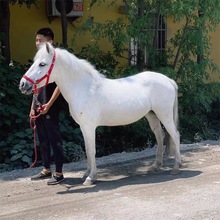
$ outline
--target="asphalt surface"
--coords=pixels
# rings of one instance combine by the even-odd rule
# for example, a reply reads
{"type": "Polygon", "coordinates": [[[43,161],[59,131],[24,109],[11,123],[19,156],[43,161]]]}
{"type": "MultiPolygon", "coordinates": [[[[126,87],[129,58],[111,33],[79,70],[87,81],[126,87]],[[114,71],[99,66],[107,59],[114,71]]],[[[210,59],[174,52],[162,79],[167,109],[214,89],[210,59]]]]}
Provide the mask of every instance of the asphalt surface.
{"type": "Polygon", "coordinates": [[[209,144],[197,144],[183,147],[181,153],[184,166],[181,170],[181,174],[173,176],[169,173],[173,160],[169,159],[164,159],[164,165],[161,171],[157,173],[147,173],[147,168],[154,160],[154,155],[144,155],[147,151],[139,152],[138,154],[128,153],[120,154],[98,159],[98,179],[95,185],[88,187],[83,186],[81,178],[85,170],[85,161],[65,165],[65,180],[62,184],[54,186],[47,186],[47,180],[37,181],[31,181],[29,177],[37,172],[42,168],[27,169],[0,174],[0,219],[9,220],[27,220],[43,219],[54,220],[58,219],[67,220],[94,220],[124,220],[191,220],[220,220],[220,141],[209,144]]]}

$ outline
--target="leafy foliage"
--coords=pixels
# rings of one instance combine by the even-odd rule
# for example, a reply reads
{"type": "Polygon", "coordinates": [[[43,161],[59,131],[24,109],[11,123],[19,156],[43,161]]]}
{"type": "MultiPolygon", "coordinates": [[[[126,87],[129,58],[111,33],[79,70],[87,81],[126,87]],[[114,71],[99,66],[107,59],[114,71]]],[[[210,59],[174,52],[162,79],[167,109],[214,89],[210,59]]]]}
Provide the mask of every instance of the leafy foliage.
{"type": "MultiPolygon", "coordinates": [[[[33,131],[30,127],[29,120],[29,113],[32,97],[21,94],[18,88],[19,82],[26,69],[26,67],[16,63],[10,66],[8,66],[4,58],[0,57],[0,97],[0,131],[1,129],[0,138],[0,172],[13,169],[18,169],[30,166],[33,162],[35,156],[34,153],[34,148],[33,131]]],[[[64,149],[69,149],[70,143],[74,142],[72,150],[73,151],[68,150],[69,155],[66,153],[65,161],[76,161],[80,159],[83,154],[81,151],[83,151],[83,140],[82,135],[78,126],[71,118],[68,111],[67,104],[63,102],[63,109],[60,115],[61,123],[60,127],[64,142],[64,149]],[[71,152],[76,151],[74,154],[71,152]]],[[[37,165],[41,164],[39,149],[37,148],[39,159],[37,165]]]]}
{"type": "MultiPolygon", "coordinates": [[[[171,1],[167,0],[163,1],[153,0],[149,1],[137,0],[123,0],[127,13],[126,22],[120,18],[113,21],[106,20],[102,23],[96,21],[96,17],[90,12],[91,15],[78,31],[78,34],[83,34],[88,31],[92,35],[91,39],[92,45],[88,45],[88,49],[95,45],[96,51],[96,66],[102,69],[102,66],[107,69],[108,64],[100,53],[99,41],[104,39],[110,43],[113,49],[112,55],[116,61],[122,58],[132,61],[129,51],[129,42],[131,38],[136,39],[137,44],[136,46],[139,53],[137,65],[132,67],[119,67],[120,63],[116,67],[111,66],[112,73],[107,72],[107,75],[116,78],[122,76],[127,76],[135,73],[139,70],[148,69],[161,72],[169,76],[178,82],[180,96],[179,101],[180,129],[183,142],[202,140],[210,138],[215,139],[219,137],[218,130],[214,129],[219,119],[219,110],[212,107],[218,105],[219,99],[219,84],[210,82],[210,73],[219,73],[218,67],[210,58],[211,49],[210,32],[215,31],[216,27],[220,22],[220,13],[219,15],[220,3],[218,0],[210,1],[202,1],[198,0],[194,1],[171,1]],[[158,20],[158,15],[162,15],[165,18],[172,18],[174,23],[179,23],[180,29],[175,33],[173,37],[166,42],[166,50],[162,53],[155,48],[155,39],[159,25],[158,20]],[[143,64],[143,56],[146,52],[146,47],[148,55],[148,65],[143,64]],[[214,119],[213,115],[218,117],[214,119]]],[[[90,7],[103,4],[104,0],[96,0],[91,2],[90,7]]],[[[93,53],[87,53],[87,58],[93,62],[93,53]]],[[[115,1],[109,1],[109,7],[113,6],[115,1]]],[[[105,131],[100,129],[99,132],[107,133],[105,131]]],[[[143,133],[142,138],[146,138],[143,133]]],[[[109,133],[114,130],[113,127],[109,133]]]]}
{"type": "Polygon", "coordinates": [[[38,0],[9,0],[9,3],[13,5],[14,4],[16,3],[20,6],[26,5],[29,9],[32,5],[38,6],[38,0]]]}
{"type": "Polygon", "coordinates": [[[26,157],[30,157],[31,142],[32,136],[27,117],[29,113],[28,111],[30,103],[30,97],[25,96],[25,97],[21,94],[18,88],[18,83],[22,75],[24,69],[20,65],[16,63],[12,66],[7,65],[4,58],[0,56],[0,75],[1,79],[0,86],[1,93],[0,94],[0,112],[1,116],[0,127],[1,132],[0,149],[0,163],[13,163],[14,167],[19,167],[23,163],[29,163],[26,157]],[[20,152],[21,164],[16,162],[18,157],[20,152]],[[22,141],[23,137],[26,140],[22,141]],[[18,156],[15,156],[16,153],[18,156]]]}
{"type": "Polygon", "coordinates": [[[90,58],[89,60],[95,65],[95,67],[105,74],[112,78],[116,78],[114,77],[116,76],[112,75],[113,71],[118,64],[113,55],[109,51],[107,52],[102,51],[97,45],[89,45],[85,47],[84,46],[79,56],[85,59],[90,58]],[[101,57],[102,59],[99,58],[101,57]]]}
{"type": "Polygon", "coordinates": [[[82,146],[75,144],[77,143],[71,142],[64,142],[63,144],[64,158],[64,162],[66,163],[75,162],[85,158],[85,152],[82,147],[82,146]]]}

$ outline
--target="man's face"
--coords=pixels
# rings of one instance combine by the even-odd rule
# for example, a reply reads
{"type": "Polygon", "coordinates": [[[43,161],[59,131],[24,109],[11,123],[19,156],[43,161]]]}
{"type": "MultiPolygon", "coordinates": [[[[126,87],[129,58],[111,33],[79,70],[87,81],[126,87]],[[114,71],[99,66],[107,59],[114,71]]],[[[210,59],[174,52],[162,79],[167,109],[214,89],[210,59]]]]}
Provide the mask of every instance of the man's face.
{"type": "Polygon", "coordinates": [[[36,35],[36,43],[35,41],[36,45],[36,48],[39,49],[39,48],[43,43],[47,42],[52,43],[52,40],[49,40],[47,36],[46,38],[44,35],[37,34],[39,35],[36,35]]]}

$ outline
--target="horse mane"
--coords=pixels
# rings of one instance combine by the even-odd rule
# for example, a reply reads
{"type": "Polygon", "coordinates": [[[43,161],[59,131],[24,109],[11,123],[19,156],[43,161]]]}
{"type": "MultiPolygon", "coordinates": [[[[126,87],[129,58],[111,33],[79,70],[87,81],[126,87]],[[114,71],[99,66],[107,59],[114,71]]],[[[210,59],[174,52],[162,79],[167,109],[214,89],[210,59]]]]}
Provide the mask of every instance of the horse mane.
{"type": "Polygon", "coordinates": [[[49,51],[49,53],[56,51],[58,59],[61,60],[62,63],[64,67],[67,67],[73,71],[70,72],[76,73],[80,71],[80,73],[84,73],[89,74],[95,79],[99,81],[98,78],[103,78],[107,77],[105,76],[96,70],[94,66],[88,61],[84,59],[80,59],[76,57],[73,53],[71,53],[65,49],[59,48],[54,48],[50,43],[46,43],[46,44],[43,44],[37,52],[34,58],[34,62],[37,58],[42,57],[44,57],[49,51]]]}
{"type": "Polygon", "coordinates": [[[105,76],[96,70],[94,66],[88,61],[84,59],[81,59],[77,57],[72,53],[71,53],[65,49],[57,48],[55,49],[59,57],[62,61],[63,64],[64,62],[64,65],[68,66],[71,68],[72,72],[77,73],[80,69],[80,73],[85,73],[90,75],[97,80],[97,79],[101,77],[102,78],[104,77],[105,79],[105,76]]]}

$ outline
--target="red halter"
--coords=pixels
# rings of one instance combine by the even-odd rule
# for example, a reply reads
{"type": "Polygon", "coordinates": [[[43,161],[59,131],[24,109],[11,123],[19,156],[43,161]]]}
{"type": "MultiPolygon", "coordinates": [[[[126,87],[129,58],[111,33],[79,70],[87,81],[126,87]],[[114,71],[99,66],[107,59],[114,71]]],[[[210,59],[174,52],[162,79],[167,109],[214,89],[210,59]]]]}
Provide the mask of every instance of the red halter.
{"type": "Polygon", "coordinates": [[[23,75],[23,79],[24,78],[28,81],[33,84],[34,88],[34,94],[38,94],[37,85],[42,81],[45,79],[46,79],[46,82],[45,87],[48,84],[51,73],[54,67],[54,65],[56,58],[56,53],[54,49],[54,55],[52,61],[52,62],[48,71],[47,74],[46,74],[41,78],[36,81],[32,80],[32,79],[25,75],[23,75]]]}

